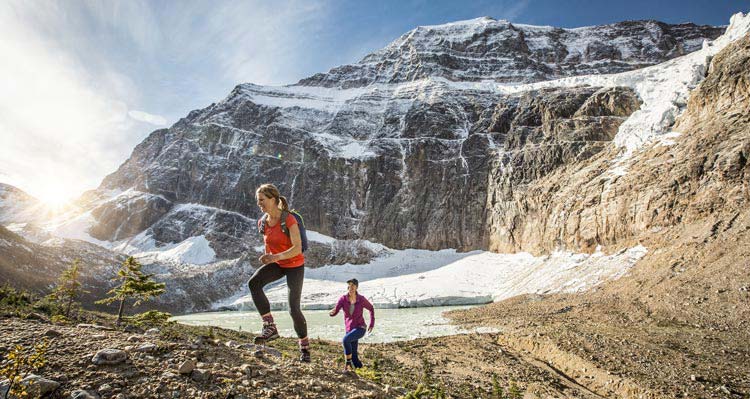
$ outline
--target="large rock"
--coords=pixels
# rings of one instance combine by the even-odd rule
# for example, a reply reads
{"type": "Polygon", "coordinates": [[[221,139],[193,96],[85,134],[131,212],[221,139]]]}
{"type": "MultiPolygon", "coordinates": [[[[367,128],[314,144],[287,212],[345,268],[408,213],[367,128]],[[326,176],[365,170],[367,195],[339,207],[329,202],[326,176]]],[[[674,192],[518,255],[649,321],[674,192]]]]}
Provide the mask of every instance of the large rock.
{"type": "Polygon", "coordinates": [[[43,397],[50,394],[60,387],[60,383],[34,374],[30,374],[21,380],[21,384],[27,386],[27,391],[33,395],[31,396],[43,397]]]}
{"type": "Polygon", "coordinates": [[[95,392],[91,392],[84,390],[76,390],[71,393],[71,399],[98,399],[101,397],[95,392]]]}
{"type": "Polygon", "coordinates": [[[123,363],[127,360],[128,356],[126,352],[118,349],[112,349],[110,348],[101,350],[95,354],[92,358],[92,363],[98,365],[111,365],[123,363]]]}
{"type": "Polygon", "coordinates": [[[152,353],[157,351],[158,350],[158,346],[152,343],[147,342],[140,345],[132,350],[134,352],[139,352],[152,353]]]}
{"type": "Polygon", "coordinates": [[[192,359],[188,359],[181,363],[179,367],[178,368],[178,372],[181,374],[186,375],[192,373],[196,366],[196,362],[192,359]]]}
{"type": "Polygon", "coordinates": [[[211,378],[212,374],[211,370],[201,369],[194,369],[190,374],[190,376],[193,380],[197,382],[202,383],[208,382],[211,378]]]}

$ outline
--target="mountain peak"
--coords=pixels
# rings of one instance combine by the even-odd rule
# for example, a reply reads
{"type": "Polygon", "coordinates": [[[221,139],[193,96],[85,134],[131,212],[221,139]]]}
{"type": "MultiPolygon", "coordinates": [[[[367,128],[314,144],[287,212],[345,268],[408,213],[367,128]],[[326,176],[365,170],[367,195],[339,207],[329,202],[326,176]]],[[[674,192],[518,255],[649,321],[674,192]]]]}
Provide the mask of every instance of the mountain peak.
{"type": "Polygon", "coordinates": [[[689,24],[669,24],[653,21],[628,21],[611,24],[570,29],[518,24],[485,16],[477,18],[436,25],[421,26],[411,30],[384,47],[364,57],[360,62],[334,68],[326,73],[320,73],[299,81],[298,85],[345,88],[361,87],[376,83],[402,83],[437,76],[452,81],[474,82],[488,80],[504,83],[527,83],[580,75],[617,73],[653,65],[700,49],[704,40],[713,40],[724,32],[723,27],[689,24]]]}
{"type": "Polygon", "coordinates": [[[497,20],[489,16],[483,16],[475,18],[464,20],[455,21],[442,24],[432,25],[422,25],[417,27],[416,30],[422,29],[423,30],[440,30],[460,28],[461,29],[475,26],[480,25],[484,25],[489,24],[495,22],[502,22],[509,23],[505,20],[497,20]]]}

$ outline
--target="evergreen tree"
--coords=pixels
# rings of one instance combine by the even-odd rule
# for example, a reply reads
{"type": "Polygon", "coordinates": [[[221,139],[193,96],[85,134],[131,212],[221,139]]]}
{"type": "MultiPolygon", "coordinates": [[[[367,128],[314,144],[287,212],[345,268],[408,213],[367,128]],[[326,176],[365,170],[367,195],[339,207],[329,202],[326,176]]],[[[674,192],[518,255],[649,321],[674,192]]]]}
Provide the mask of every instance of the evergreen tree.
{"type": "Polygon", "coordinates": [[[81,294],[88,292],[81,288],[82,285],[79,281],[79,271],[80,259],[76,259],[69,268],[63,271],[59,277],[57,285],[50,295],[50,297],[65,307],[64,315],[67,319],[69,316],[71,307],[81,294]]]}
{"type": "Polygon", "coordinates": [[[127,299],[131,298],[135,298],[134,306],[151,299],[165,292],[165,284],[155,282],[152,278],[154,274],[146,274],[141,271],[142,265],[131,256],[125,260],[117,275],[113,280],[121,280],[121,284],[107,292],[111,296],[96,302],[102,304],[107,304],[120,300],[117,323],[121,323],[124,306],[127,299]]]}

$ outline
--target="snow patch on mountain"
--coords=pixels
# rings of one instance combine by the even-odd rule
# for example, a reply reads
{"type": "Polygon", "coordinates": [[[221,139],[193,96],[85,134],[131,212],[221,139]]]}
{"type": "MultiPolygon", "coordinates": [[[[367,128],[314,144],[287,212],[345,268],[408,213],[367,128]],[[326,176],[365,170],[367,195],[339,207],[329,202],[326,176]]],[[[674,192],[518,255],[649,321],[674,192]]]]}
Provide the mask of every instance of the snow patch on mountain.
{"type": "Polygon", "coordinates": [[[181,242],[155,248],[149,251],[132,254],[146,263],[158,261],[165,262],[173,262],[185,264],[202,265],[216,261],[216,252],[211,248],[210,243],[203,235],[188,238],[181,242]]]}
{"type": "MultiPolygon", "coordinates": [[[[536,257],[528,253],[502,254],[483,251],[460,253],[454,250],[429,251],[423,250],[389,250],[368,264],[332,266],[306,270],[305,287],[303,291],[302,306],[307,309],[328,309],[345,290],[344,282],[351,278],[359,278],[360,290],[379,308],[482,304],[528,293],[545,294],[564,292],[583,292],[603,282],[623,276],[648,250],[641,245],[610,255],[599,252],[590,255],[566,252],[556,252],[548,256],[536,257]]],[[[266,291],[274,309],[284,309],[287,305],[287,288],[283,280],[266,291]]],[[[244,310],[253,308],[252,299],[247,295],[234,294],[229,300],[218,303],[216,307],[230,307],[244,310]]]]}
{"type": "Polygon", "coordinates": [[[48,210],[44,206],[40,201],[23,191],[11,185],[0,183],[0,224],[24,223],[33,221],[46,214],[48,210]]]}
{"type": "Polygon", "coordinates": [[[46,232],[56,237],[70,239],[80,240],[101,246],[105,248],[110,248],[111,243],[107,241],[101,241],[91,236],[88,232],[91,227],[96,224],[96,220],[89,210],[71,217],[61,217],[54,220],[44,226],[46,232]]]}

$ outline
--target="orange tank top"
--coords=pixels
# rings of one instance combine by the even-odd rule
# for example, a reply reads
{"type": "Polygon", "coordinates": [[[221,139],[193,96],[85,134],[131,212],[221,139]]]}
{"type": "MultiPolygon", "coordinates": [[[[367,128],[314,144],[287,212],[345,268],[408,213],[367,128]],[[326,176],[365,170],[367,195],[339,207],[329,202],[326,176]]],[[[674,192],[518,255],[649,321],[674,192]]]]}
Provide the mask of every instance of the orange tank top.
{"type": "MultiPolygon", "coordinates": [[[[279,222],[272,226],[271,226],[266,222],[264,237],[265,249],[266,253],[277,254],[285,251],[292,247],[291,237],[286,235],[281,228],[281,223],[279,222]]],[[[291,268],[303,266],[305,261],[303,253],[301,253],[293,257],[278,261],[279,266],[283,268],[291,268]]],[[[290,213],[287,216],[286,225],[288,229],[297,224],[296,218],[290,213]]]]}

